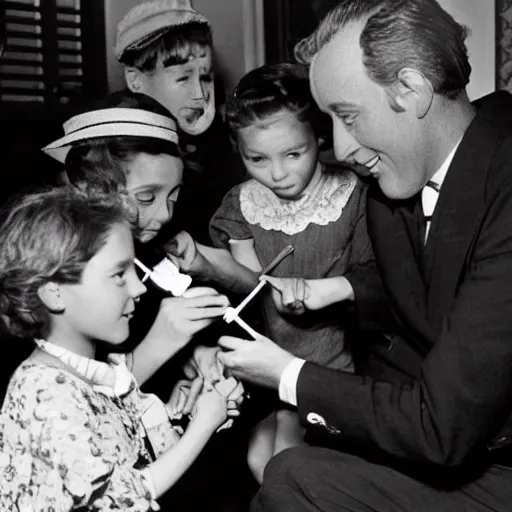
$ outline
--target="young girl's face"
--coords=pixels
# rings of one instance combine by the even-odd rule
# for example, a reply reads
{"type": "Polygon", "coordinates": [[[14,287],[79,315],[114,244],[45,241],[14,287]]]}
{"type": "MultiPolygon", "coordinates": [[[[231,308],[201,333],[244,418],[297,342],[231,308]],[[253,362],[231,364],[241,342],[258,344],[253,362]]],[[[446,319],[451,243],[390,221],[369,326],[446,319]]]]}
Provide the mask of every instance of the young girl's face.
{"type": "Polygon", "coordinates": [[[127,181],[127,190],[129,194],[136,203],[139,215],[138,224],[139,232],[137,236],[142,243],[146,243],[155,237],[165,224],[172,219],[175,203],[178,197],[180,187],[182,183],[183,169],[183,163],[179,158],[166,154],[153,155],[144,153],[139,153],[126,165],[127,181]]]}
{"type": "Polygon", "coordinates": [[[299,199],[306,188],[320,168],[318,164],[318,142],[310,124],[299,119],[295,113],[283,109],[282,111],[270,116],[260,123],[249,126],[238,130],[237,135],[238,143],[243,161],[250,175],[256,180],[273,191],[280,198],[291,200],[299,199]]]}
{"type": "Polygon", "coordinates": [[[78,352],[84,344],[94,339],[114,344],[119,344],[125,341],[129,334],[129,321],[134,312],[136,299],[147,290],[137,276],[134,266],[134,254],[132,233],[127,224],[114,224],[103,246],[87,263],[84,269],[80,283],[59,285],[59,291],[64,309],[62,315],[58,315],[56,321],[59,322],[60,334],[66,336],[66,343],[73,344],[71,348],[78,352]]]}

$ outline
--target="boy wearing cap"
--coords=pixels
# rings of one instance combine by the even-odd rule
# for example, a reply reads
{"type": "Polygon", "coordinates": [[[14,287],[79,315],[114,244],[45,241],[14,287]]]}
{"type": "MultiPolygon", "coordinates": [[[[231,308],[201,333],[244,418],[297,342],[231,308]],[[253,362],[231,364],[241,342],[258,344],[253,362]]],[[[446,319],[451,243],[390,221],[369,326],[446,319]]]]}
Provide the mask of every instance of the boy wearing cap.
{"type": "Polygon", "coordinates": [[[220,116],[216,111],[212,59],[212,33],[210,24],[207,18],[193,9],[189,0],[155,0],[137,5],[128,12],[118,25],[115,55],[125,67],[125,81],[130,90],[147,94],[165,106],[177,119],[180,130],[180,146],[186,166],[184,181],[183,198],[176,213],[177,225],[191,233],[194,238],[203,243],[208,243],[208,222],[227,191],[241,180],[243,166],[233,153],[226,128],[220,116]]]}

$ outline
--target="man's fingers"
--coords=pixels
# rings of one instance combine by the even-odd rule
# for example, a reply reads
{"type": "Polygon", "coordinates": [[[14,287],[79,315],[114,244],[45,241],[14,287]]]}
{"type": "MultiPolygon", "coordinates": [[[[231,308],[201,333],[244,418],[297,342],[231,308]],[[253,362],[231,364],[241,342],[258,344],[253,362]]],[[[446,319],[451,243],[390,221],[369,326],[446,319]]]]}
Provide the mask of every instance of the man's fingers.
{"type": "MultiPolygon", "coordinates": [[[[218,345],[224,349],[231,350],[236,350],[242,347],[248,343],[254,343],[250,341],[245,339],[229,336],[221,336],[218,341],[218,345]]],[[[224,364],[224,358],[220,358],[226,353],[220,352],[217,357],[222,364],[224,364]]]]}

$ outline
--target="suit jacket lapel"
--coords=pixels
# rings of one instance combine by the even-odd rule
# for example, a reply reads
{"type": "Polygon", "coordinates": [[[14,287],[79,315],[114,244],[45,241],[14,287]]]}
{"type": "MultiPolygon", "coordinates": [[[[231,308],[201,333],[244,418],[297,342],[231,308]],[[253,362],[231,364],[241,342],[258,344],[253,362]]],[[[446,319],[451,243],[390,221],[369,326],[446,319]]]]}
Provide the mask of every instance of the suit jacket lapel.
{"type": "Polygon", "coordinates": [[[436,333],[440,330],[443,319],[450,309],[469,249],[483,214],[485,203],[485,184],[488,170],[499,141],[497,135],[484,120],[477,117],[469,127],[457,151],[444,181],[433,217],[428,239],[425,249],[426,266],[425,273],[428,290],[428,305],[429,317],[436,333]]]}
{"type": "Polygon", "coordinates": [[[411,335],[411,345],[416,344],[416,351],[425,356],[430,348],[430,343],[425,341],[429,339],[430,327],[428,323],[427,313],[426,290],[421,271],[422,234],[423,236],[421,205],[418,195],[407,201],[400,203],[388,200],[375,186],[370,189],[368,205],[368,226],[382,279],[389,295],[392,306],[399,319],[407,319],[403,326],[411,335]]]}

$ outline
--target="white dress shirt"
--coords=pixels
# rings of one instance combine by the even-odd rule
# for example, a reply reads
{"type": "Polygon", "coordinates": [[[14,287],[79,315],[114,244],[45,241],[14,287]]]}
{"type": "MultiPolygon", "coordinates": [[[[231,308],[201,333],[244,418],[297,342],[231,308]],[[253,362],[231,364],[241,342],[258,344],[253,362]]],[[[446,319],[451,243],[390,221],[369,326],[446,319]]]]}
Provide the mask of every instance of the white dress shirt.
{"type": "Polygon", "coordinates": [[[426,224],[425,233],[425,242],[426,242],[431,224],[430,220],[434,212],[442,185],[460,142],[459,140],[440,167],[423,188],[421,193],[422,207],[424,216],[428,219],[426,224]]]}
{"type": "MultiPolygon", "coordinates": [[[[428,186],[424,186],[421,194],[422,206],[424,215],[428,218],[432,217],[438,199],[440,190],[452,161],[462,138],[462,136],[442,164],[429,181],[428,186]]],[[[278,391],[280,400],[294,406],[297,406],[297,393],[296,391],[299,374],[306,360],[299,358],[294,358],[287,366],[283,372],[280,379],[278,391]]],[[[427,238],[431,222],[427,222],[425,233],[425,242],[427,238]]]]}

